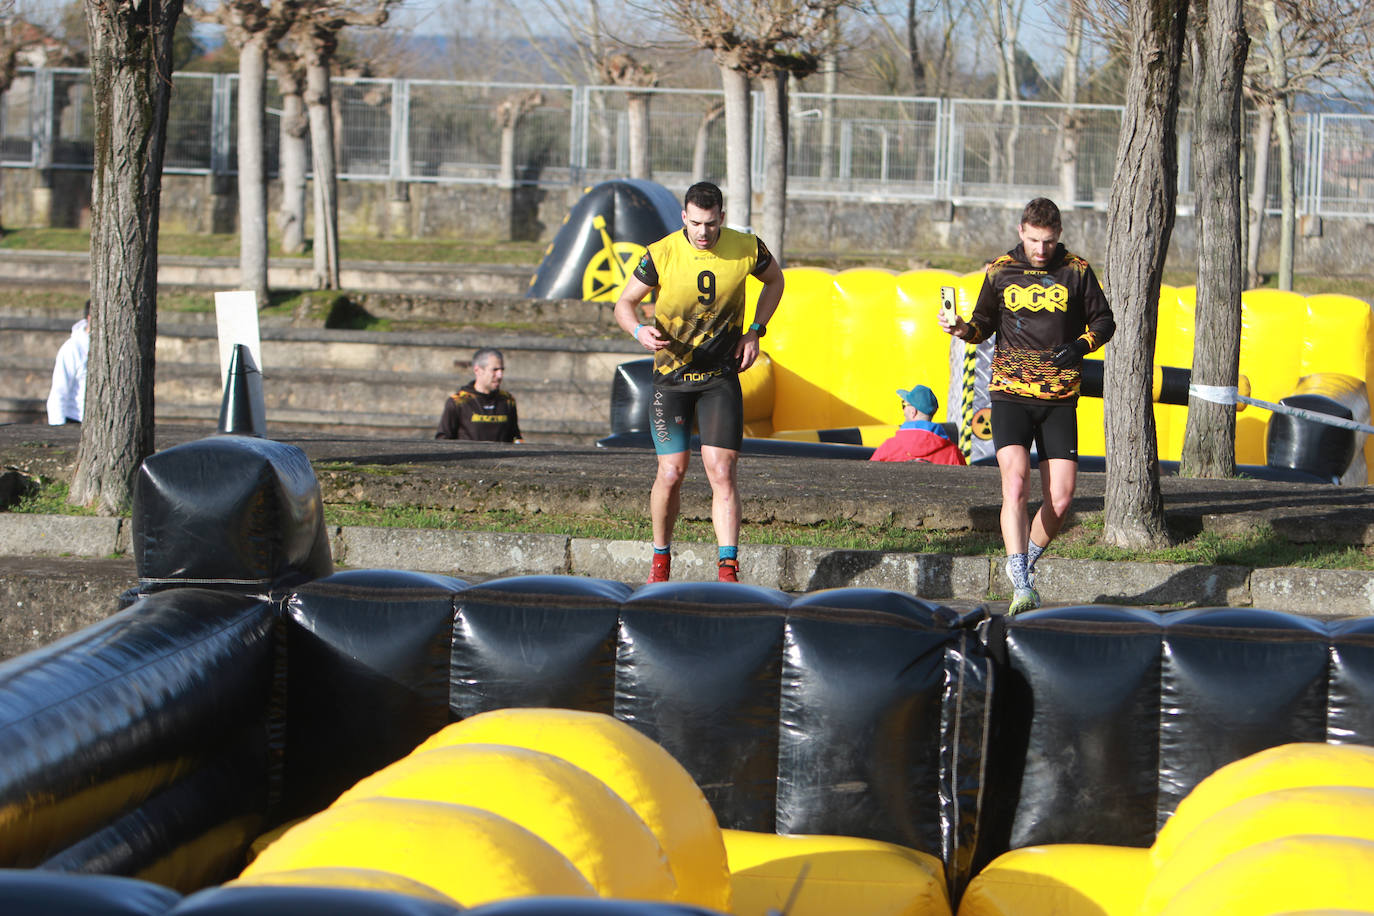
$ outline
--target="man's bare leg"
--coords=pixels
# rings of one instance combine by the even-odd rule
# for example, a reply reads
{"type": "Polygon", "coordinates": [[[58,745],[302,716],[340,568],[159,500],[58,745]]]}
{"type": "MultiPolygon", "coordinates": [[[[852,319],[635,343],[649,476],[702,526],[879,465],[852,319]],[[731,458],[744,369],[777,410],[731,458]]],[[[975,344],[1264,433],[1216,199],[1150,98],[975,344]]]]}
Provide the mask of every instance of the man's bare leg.
{"type": "MultiPolygon", "coordinates": [[[[712,507],[712,520],[719,548],[738,548],[741,521],[741,511],[737,484],[738,450],[703,445],[701,450],[703,464],[713,492],[712,507]]],[[[727,581],[735,581],[735,576],[722,574],[721,578],[727,581]]],[[[735,558],[731,572],[738,569],[738,562],[735,558]]],[[[732,553],[736,551],[722,550],[722,557],[726,553],[732,553]]],[[[726,559],[721,559],[722,566],[726,564],[726,559]]]]}

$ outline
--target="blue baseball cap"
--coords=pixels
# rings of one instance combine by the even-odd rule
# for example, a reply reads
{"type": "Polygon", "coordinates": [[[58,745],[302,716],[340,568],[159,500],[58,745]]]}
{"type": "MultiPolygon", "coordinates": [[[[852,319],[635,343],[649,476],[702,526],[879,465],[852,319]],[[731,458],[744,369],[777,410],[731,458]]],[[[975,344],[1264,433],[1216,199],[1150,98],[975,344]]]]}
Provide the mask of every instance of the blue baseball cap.
{"type": "Polygon", "coordinates": [[[930,388],[923,385],[915,385],[910,390],[898,389],[897,393],[905,402],[920,412],[933,417],[940,406],[938,400],[930,388]]]}

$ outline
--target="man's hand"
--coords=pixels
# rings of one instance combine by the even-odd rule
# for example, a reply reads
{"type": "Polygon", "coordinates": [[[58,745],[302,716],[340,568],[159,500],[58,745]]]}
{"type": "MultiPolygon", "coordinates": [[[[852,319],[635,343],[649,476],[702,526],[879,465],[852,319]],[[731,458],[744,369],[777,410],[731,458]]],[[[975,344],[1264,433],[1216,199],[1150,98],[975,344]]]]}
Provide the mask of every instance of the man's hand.
{"type": "Polygon", "coordinates": [[[1051,361],[1054,366],[1061,369],[1068,369],[1078,366],[1090,348],[1087,341],[1080,337],[1059,347],[1053,351],[1051,361]]]}
{"type": "Polygon", "coordinates": [[[970,326],[956,313],[951,318],[948,310],[941,308],[938,317],[941,328],[944,332],[960,339],[967,339],[966,329],[970,326]]]}
{"type": "Polygon", "coordinates": [[[668,346],[668,340],[662,336],[654,324],[644,324],[639,329],[636,335],[636,340],[651,351],[656,351],[668,346]]]}
{"type": "Polygon", "coordinates": [[[751,330],[744,333],[736,347],[734,355],[738,363],[740,372],[747,370],[756,360],[759,354],[758,335],[751,330]]]}

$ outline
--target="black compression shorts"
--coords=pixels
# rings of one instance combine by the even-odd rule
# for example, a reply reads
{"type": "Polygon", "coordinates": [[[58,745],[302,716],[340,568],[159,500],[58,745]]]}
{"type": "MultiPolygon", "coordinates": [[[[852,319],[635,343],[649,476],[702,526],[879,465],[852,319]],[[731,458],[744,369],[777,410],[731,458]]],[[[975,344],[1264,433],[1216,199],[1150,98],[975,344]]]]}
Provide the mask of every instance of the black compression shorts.
{"type": "Polygon", "coordinates": [[[1031,402],[995,401],[991,402],[991,419],[994,447],[999,450],[1004,446],[1017,445],[1028,448],[1034,441],[1039,458],[1078,460],[1077,439],[1076,403],[1051,401],[1031,402]]]}
{"type": "Polygon", "coordinates": [[[651,432],[657,455],[667,455],[687,451],[694,420],[699,427],[700,444],[739,451],[743,435],[743,409],[741,388],[737,373],[731,372],[707,387],[694,389],[654,388],[650,414],[651,432]]]}

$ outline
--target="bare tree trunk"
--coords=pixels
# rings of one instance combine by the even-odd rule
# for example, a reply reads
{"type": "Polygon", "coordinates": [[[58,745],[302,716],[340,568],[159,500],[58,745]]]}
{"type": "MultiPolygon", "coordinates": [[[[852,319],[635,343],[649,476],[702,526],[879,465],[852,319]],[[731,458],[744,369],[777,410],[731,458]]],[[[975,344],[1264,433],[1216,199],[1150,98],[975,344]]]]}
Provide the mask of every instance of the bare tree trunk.
{"type": "Polygon", "coordinates": [[[307,140],[309,125],[299,78],[287,80],[278,72],[278,83],[282,93],[282,112],[280,120],[279,149],[279,177],[281,188],[281,198],[278,219],[282,250],[297,255],[305,250],[306,207],[307,197],[307,140]]]}
{"type": "Polygon", "coordinates": [[[95,135],[91,211],[91,295],[94,324],[88,358],[86,404],[70,500],[113,516],[130,505],[134,478],[143,459],[154,451],[154,349],[156,337],[156,292],[160,191],[170,90],[172,35],[183,6],[181,0],[87,0],[85,11],[89,31],[95,135]]]}
{"type": "Polygon", "coordinates": [[[1067,12],[1069,26],[1066,35],[1063,71],[1060,90],[1061,100],[1069,107],[1065,109],[1060,132],[1059,154],[1060,166],[1060,204],[1072,207],[1077,199],[1077,165],[1080,129],[1075,108],[1078,92],[1078,69],[1084,30],[1084,18],[1080,15],[1076,15],[1070,2],[1067,12]]]}
{"type": "MultiPolygon", "coordinates": [[[[1243,22],[1243,0],[1194,0],[1195,28],[1194,110],[1195,114],[1194,177],[1198,223],[1198,267],[1195,340],[1191,380],[1198,385],[1233,388],[1237,384],[1241,333],[1242,253],[1241,240],[1243,191],[1239,176],[1242,143],[1241,90],[1249,41],[1243,22]]],[[[1235,406],[1191,397],[1180,467],[1182,476],[1215,478],[1235,475],[1235,406]]]]}
{"type": "Polygon", "coordinates": [[[1275,130],[1278,138],[1280,177],[1280,224],[1279,255],[1277,269],[1277,285],[1280,290],[1292,291],[1295,262],[1296,214],[1296,173],[1294,153],[1293,125],[1287,97],[1279,98],[1275,111],[1275,130]]]}
{"type": "Polygon", "coordinates": [[[269,306],[267,208],[265,158],[266,100],[266,59],[265,36],[259,33],[250,37],[240,45],[237,126],[238,179],[241,288],[253,291],[259,309],[269,306]]]}
{"type": "Polygon", "coordinates": [[[1278,137],[1280,158],[1280,247],[1278,269],[1278,287],[1283,290],[1292,290],[1295,227],[1296,223],[1295,203],[1296,193],[1294,174],[1293,145],[1290,102],[1288,92],[1289,78],[1286,50],[1276,0],[1261,0],[1260,11],[1264,25],[1270,83],[1277,94],[1273,101],[1274,129],[1278,137]]]}
{"type": "Polygon", "coordinates": [[[633,92],[627,95],[627,109],[629,152],[629,173],[631,178],[648,180],[652,178],[652,172],[650,150],[650,94],[633,92]]]}
{"type": "Polygon", "coordinates": [[[788,75],[785,71],[775,70],[763,76],[764,126],[764,194],[761,235],[780,264],[784,263],[788,152],[788,120],[787,93],[788,75]]]}
{"type": "Polygon", "coordinates": [[[824,97],[821,110],[821,159],[819,176],[823,181],[833,179],[836,174],[835,162],[836,102],[839,86],[838,72],[839,64],[837,47],[839,39],[837,23],[833,28],[831,46],[824,55],[822,61],[822,90],[824,97]]]}
{"type": "Polygon", "coordinates": [[[338,289],[340,285],[336,162],[331,107],[331,95],[328,60],[313,55],[306,63],[306,86],[305,101],[309,116],[312,158],[314,210],[313,255],[316,287],[322,289],[338,289]]]}
{"type": "Polygon", "coordinates": [[[918,38],[918,18],[926,12],[919,9],[916,0],[907,0],[906,9],[906,31],[907,49],[913,81],[913,95],[919,96],[923,94],[926,88],[925,65],[920,50],[918,38]]]}
{"type": "Polygon", "coordinates": [[[1130,68],[1108,219],[1108,276],[1118,330],[1107,350],[1105,395],[1107,474],[1104,539],[1111,545],[1135,548],[1168,544],[1160,486],[1156,429],[1152,409],[1153,349],[1157,326],[1160,280],[1175,216],[1177,161],[1176,119],[1179,100],[1179,80],[1186,29],[1188,0],[1130,0],[1128,18],[1130,29],[1130,68]]]}
{"type": "Polygon", "coordinates": [[[724,114],[724,106],[720,103],[712,103],[702,117],[697,127],[694,141],[692,167],[692,183],[708,179],[706,163],[708,149],[710,126],[724,114]]]}
{"type": "Polygon", "coordinates": [[[727,155],[727,221],[736,226],[747,227],[752,225],[751,112],[751,80],[745,72],[722,65],[720,69],[724,91],[727,155]]]}
{"type": "Polygon", "coordinates": [[[1247,282],[1251,288],[1259,286],[1261,282],[1259,263],[1262,244],[1263,227],[1267,205],[1270,151],[1273,122],[1273,109],[1267,106],[1260,108],[1254,139],[1254,159],[1250,208],[1247,262],[1247,282]]]}

